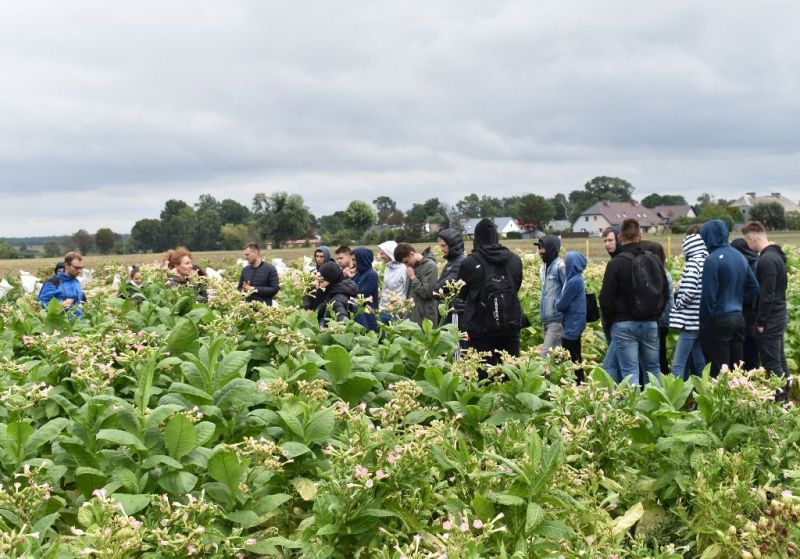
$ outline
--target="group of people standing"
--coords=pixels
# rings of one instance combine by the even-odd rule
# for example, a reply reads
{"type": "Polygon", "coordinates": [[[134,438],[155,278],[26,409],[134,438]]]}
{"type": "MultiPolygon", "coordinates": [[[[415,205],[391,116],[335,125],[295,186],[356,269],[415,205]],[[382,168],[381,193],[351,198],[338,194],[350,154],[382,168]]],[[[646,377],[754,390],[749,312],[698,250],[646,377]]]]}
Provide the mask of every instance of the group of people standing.
{"type": "MultiPolygon", "coordinates": [[[[728,243],[729,232],[723,220],[713,220],[689,230],[682,244],[685,265],[679,282],[674,286],[666,264],[666,253],[659,243],[643,240],[637,219],[626,219],[620,227],[607,228],[602,238],[609,257],[599,295],[599,316],[593,294],[587,294],[583,276],[588,258],[579,252],[567,252],[562,260],[560,238],[548,234],[537,241],[541,264],[540,318],[543,337],[541,356],[561,345],[576,363],[582,362],[581,338],[588,322],[601,318],[608,349],[602,366],[619,382],[646,384],[649,373],[669,373],[684,378],[699,373],[709,362],[712,375],[742,362],[748,370],[760,366],[785,378],[790,377],[783,343],[788,321],[786,300],[787,280],[786,256],[778,245],[770,242],[763,224],[753,221],[742,228],[742,237],[728,243]],[[671,329],[678,333],[671,364],[667,360],[667,338],[671,329]]],[[[475,228],[472,252],[467,256],[461,232],[448,228],[438,232],[437,241],[446,262],[441,272],[429,247],[419,253],[411,244],[387,241],[379,245],[379,258],[385,263],[382,282],[373,266],[374,253],[368,248],[340,246],[333,255],[326,245],[315,249],[314,257],[317,276],[315,290],[304,297],[303,308],[315,311],[320,325],[356,314],[355,321],[369,330],[378,331],[378,323],[405,317],[421,325],[426,318],[436,326],[449,321],[466,333],[466,346],[489,354],[488,363],[499,363],[504,354],[519,355],[521,329],[529,325],[518,296],[522,281],[522,260],[501,243],[493,219],[482,219],[475,228]],[[411,301],[411,311],[400,316],[398,301],[411,301]],[[354,301],[360,299],[366,308],[359,313],[354,301]],[[451,303],[441,314],[439,306],[443,300],[451,303]]],[[[68,253],[38,295],[44,307],[54,298],[80,319],[84,296],[78,279],[83,267],[80,253],[68,253]]],[[[243,247],[246,261],[237,286],[251,301],[271,304],[281,287],[276,267],[262,259],[256,242],[243,247]]],[[[187,286],[193,273],[201,273],[186,248],[178,248],[165,254],[165,264],[171,271],[167,287],[187,286]]],[[[135,267],[123,295],[141,291],[141,273],[135,267]]]]}

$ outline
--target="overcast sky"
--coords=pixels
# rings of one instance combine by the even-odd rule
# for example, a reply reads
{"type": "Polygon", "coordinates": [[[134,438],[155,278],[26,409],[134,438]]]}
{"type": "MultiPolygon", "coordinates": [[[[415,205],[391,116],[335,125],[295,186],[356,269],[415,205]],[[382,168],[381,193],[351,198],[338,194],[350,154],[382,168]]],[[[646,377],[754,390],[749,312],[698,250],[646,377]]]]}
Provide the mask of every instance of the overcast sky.
{"type": "Polygon", "coordinates": [[[800,197],[800,32],[800,3],[791,0],[754,2],[490,1],[356,2],[190,1],[0,1],[0,237],[65,233],[108,226],[126,233],[137,219],[157,216],[167,198],[179,198],[194,203],[203,192],[249,204],[255,192],[298,192],[318,217],[342,208],[351,200],[391,195],[403,210],[434,195],[452,204],[470,192],[502,196],[532,192],[547,196],[576,189],[596,175],[621,176],[634,184],[637,198],[653,192],[684,194],[691,202],[703,191],[730,198],[751,190],[800,197]]]}

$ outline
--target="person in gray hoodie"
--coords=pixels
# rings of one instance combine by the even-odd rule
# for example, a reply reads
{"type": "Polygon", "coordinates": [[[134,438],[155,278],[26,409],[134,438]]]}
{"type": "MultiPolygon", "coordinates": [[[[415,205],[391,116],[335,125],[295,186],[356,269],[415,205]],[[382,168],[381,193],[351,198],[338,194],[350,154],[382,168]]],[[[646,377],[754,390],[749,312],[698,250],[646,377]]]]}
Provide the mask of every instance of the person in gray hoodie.
{"type": "Polygon", "coordinates": [[[427,317],[437,327],[439,322],[438,304],[433,294],[437,276],[438,268],[435,257],[427,247],[422,253],[417,252],[411,244],[401,243],[395,248],[394,259],[406,265],[406,272],[409,282],[408,297],[413,299],[414,307],[408,319],[421,325],[427,317]]]}
{"type": "Polygon", "coordinates": [[[385,265],[380,295],[379,312],[379,317],[382,322],[387,323],[396,317],[393,312],[392,307],[392,301],[406,298],[409,286],[409,281],[406,272],[406,267],[403,263],[399,262],[394,259],[394,252],[398,242],[391,240],[379,244],[379,256],[385,265]]]}
{"type": "Polygon", "coordinates": [[[567,279],[566,268],[563,260],[559,257],[560,245],[560,239],[553,235],[548,235],[538,240],[537,244],[543,263],[540,273],[541,277],[541,287],[540,314],[542,323],[544,340],[540,349],[540,355],[545,358],[550,348],[560,347],[563,331],[563,314],[556,309],[556,300],[561,294],[567,279]]]}

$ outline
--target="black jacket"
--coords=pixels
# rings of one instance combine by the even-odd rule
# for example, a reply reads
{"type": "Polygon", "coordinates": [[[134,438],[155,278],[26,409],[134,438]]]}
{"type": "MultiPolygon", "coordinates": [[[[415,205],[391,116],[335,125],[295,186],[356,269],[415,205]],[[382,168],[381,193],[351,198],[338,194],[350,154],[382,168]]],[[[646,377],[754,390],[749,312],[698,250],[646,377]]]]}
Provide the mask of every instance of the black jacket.
{"type": "MultiPolygon", "coordinates": [[[[742,302],[742,311],[745,321],[745,335],[750,338],[754,337],[755,329],[757,306],[758,300],[742,302]]],[[[730,242],[730,246],[736,249],[744,256],[755,275],[759,257],[757,252],[750,250],[745,239],[740,236],[730,242]]]]}
{"type": "Polygon", "coordinates": [[[492,226],[483,228],[476,227],[473,252],[461,262],[458,278],[466,282],[461,294],[465,304],[463,316],[463,329],[473,334],[481,334],[480,330],[482,322],[476,312],[478,308],[478,299],[486,278],[484,269],[476,255],[490,263],[499,266],[505,265],[518,293],[522,282],[522,262],[520,258],[506,247],[500,244],[496,228],[492,226]]]}
{"type": "Polygon", "coordinates": [[[279,291],[280,287],[278,274],[276,269],[273,265],[262,260],[261,264],[255,268],[250,265],[245,266],[241,273],[237,289],[242,290],[243,283],[246,282],[252,287],[257,290],[247,297],[247,301],[256,301],[265,303],[271,306],[273,298],[279,291]]]}
{"type": "MultiPolygon", "coordinates": [[[[445,257],[446,261],[445,265],[438,279],[434,285],[434,294],[444,287],[448,281],[454,281],[458,279],[460,267],[465,258],[463,237],[461,233],[453,229],[445,229],[439,232],[438,237],[442,238],[448,246],[448,253],[445,257]]],[[[452,304],[456,313],[463,313],[464,307],[464,301],[458,297],[453,300],[452,304]]]]}
{"type": "Polygon", "coordinates": [[[760,287],[755,322],[756,327],[763,327],[766,334],[781,335],[785,329],[787,322],[787,308],[786,301],[787,279],[786,256],[778,245],[769,245],[761,252],[755,272],[760,287]]]}
{"type": "MultiPolygon", "coordinates": [[[[606,267],[599,299],[604,324],[610,328],[614,323],[638,320],[633,317],[632,310],[633,309],[632,260],[621,255],[627,251],[635,255],[639,255],[644,253],[638,242],[623,245],[614,257],[610,261],[606,267]]],[[[665,300],[669,300],[669,287],[665,279],[664,284],[665,300]]],[[[652,319],[657,320],[657,316],[652,319]]]]}
{"type": "Polygon", "coordinates": [[[320,324],[324,323],[326,318],[333,318],[337,321],[341,321],[347,318],[352,310],[354,310],[351,300],[358,296],[358,287],[354,280],[347,278],[339,282],[328,287],[317,302],[317,311],[320,324]],[[332,316],[328,314],[328,304],[332,304],[333,312],[332,316]]]}

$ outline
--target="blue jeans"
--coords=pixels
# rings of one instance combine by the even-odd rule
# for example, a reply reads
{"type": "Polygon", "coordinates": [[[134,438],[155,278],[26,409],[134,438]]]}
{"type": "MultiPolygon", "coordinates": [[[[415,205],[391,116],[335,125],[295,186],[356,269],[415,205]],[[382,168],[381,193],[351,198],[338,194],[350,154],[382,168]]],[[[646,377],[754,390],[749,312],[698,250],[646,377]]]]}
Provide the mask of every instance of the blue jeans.
{"type": "Polygon", "coordinates": [[[690,373],[696,375],[700,375],[706,364],[699,338],[699,331],[681,329],[678,338],[674,353],[672,367],[672,374],[685,380],[688,379],[690,373]]]}
{"type": "Polygon", "coordinates": [[[658,329],[656,321],[625,321],[612,324],[611,330],[611,342],[603,365],[607,372],[619,383],[625,380],[632,384],[639,384],[639,376],[640,368],[644,372],[643,383],[647,384],[647,373],[659,374],[660,370],[658,329]]]}

